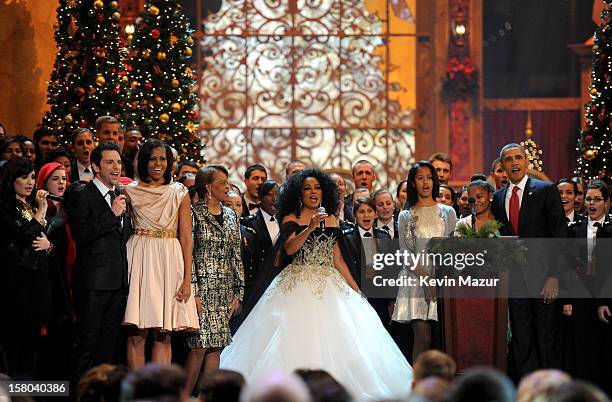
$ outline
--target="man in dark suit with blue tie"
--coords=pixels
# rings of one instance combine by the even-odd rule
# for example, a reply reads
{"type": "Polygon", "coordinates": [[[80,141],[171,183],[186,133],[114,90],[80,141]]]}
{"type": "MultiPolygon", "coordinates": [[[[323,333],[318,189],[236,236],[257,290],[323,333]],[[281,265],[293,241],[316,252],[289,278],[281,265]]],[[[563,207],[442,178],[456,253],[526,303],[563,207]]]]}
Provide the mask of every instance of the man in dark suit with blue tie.
{"type": "Polygon", "coordinates": [[[112,362],[125,310],[127,291],[127,264],[126,245],[131,229],[129,217],[126,213],[126,197],[116,190],[121,171],[121,157],[118,144],[105,142],[93,150],[91,160],[95,178],[86,184],[78,182],[79,187],[71,191],[70,196],[66,198],[68,220],[76,246],[76,257],[72,281],[74,304],[76,316],[76,329],[73,362],[73,381],[78,381],[87,370],[98,364],[112,362]]]}
{"type": "MultiPolygon", "coordinates": [[[[559,265],[550,260],[545,260],[540,264],[535,264],[531,258],[529,267],[540,265],[543,269],[539,272],[529,272],[519,267],[510,271],[510,287],[509,310],[512,335],[510,349],[519,377],[540,368],[561,367],[560,337],[560,311],[556,301],[559,293],[559,265]]],[[[530,178],[526,175],[528,163],[525,149],[517,144],[508,144],[501,149],[500,156],[502,165],[508,176],[510,183],[495,192],[492,207],[495,218],[503,225],[500,229],[502,235],[523,238],[559,238],[567,236],[566,220],[558,190],[554,184],[530,178]]],[[[531,253],[528,258],[532,257],[535,253],[531,253]]]]}

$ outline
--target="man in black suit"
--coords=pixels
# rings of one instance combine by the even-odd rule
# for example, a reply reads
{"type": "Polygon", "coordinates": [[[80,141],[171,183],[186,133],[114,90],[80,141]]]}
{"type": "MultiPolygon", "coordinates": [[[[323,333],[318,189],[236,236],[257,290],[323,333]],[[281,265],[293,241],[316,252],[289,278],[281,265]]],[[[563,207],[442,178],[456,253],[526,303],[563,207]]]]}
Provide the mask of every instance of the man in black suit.
{"type": "MultiPolygon", "coordinates": [[[[512,333],[511,346],[511,353],[520,376],[541,368],[560,367],[561,363],[560,342],[560,313],[556,301],[559,293],[559,265],[550,260],[541,261],[541,264],[535,264],[533,258],[543,257],[531,254],[527,256],[530,260],[530,267],[541,266],[543,272],[521,272],[521,266],[510,272],[510,292],[509,309],[512,333]]],[[[530,178],[526,174],[528,163],[525,149],[517,144],[508,144],[501,149],[500,158],[504,169],[508,176],[510,183],[494,193],[492,208],[495,217],[503,226],[499,229],[502,235],[523,238],[558,238],[567,236],[567,229],[565,217],[559,193],[554,183],[549,183],[530,178]]]]}
{"type": "Polygon", "coordinates": [[[257,212],[259,208],[261,200],[259,198],[259,188],[262,183],[267,180],[267,172],[264,166],[260,164],[255,164],[248,166],[245,172],[245,177],[244,181],[246,189],[242,198],[243,210],[242,217],[247,217],[257,212]]]}
{"type": "Polygon", "coordinates": [[[89,129],[85,128],[77,128],[72,134],[72,145],[76,158],[76,160],[72,163],[72,167],[69,179],[71,183],[79,181],[91,181],[94,177],[94,173],[91,164],[91,155],[95,147],[93,135],[89,129]]]}
{"type": "Polygon", "coordinates": [[[110,363],[113,357],[125,310],[127,283],[127,266],[126,243],[131,231],[125,195],[115,190],[121,171],[121,157],[118,144],[105,141],[92,152],[92,164],[95,174],[94,180],[76,189],[67,200],[67,211],[69,224],[76,244],[76,259],[74,267],[72,283],[76,324],[75,344],[73,352],[73,381],[78,381],[88,369],[101,363],[110,363]]]}
{"type": "Polygon", "coordinates": [[[259,186],[258,193],[258,197],[261,202],[259,210],[254,214],[242,219],[241,223],[255,231],[255,235],[259,249],[258,265],[261,264],[269,252],[274,246],[280,234],[280,225],[276,218],[276,209],[275,205],[279,187],[275,181],[268,180],[259,186]]]}

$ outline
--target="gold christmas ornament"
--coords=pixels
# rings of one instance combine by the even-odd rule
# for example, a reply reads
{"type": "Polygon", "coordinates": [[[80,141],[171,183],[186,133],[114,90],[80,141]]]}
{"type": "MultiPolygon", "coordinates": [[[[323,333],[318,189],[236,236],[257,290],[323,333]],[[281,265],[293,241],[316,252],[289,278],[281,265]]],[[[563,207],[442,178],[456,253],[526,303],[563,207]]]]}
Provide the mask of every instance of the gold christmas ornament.
{"type": "Polygon", "coordinates": [[[192,54],[192,49],[190,48],[186,48],[183,52],[184,55],[188,57],[190,57],[192,54]]]}
{"type": "Polygon", "coordinates": [[[163,100],[160,96],[156,96],[158,97],[155,97],[155,102],[159,104],[160,104],[164,101],[163,100]]]}
{"type": "Polygon", "coordinates": [[[69,114],[64,117],[64,122],[67,123],[71,123],[73,120],[73,118],[71,114],[69,114]]]}
{"type": "Polygon", "coordinates": [[[192,134],[194,134],[196,131],[196,127],[195,123],[190,121],[190,122],[187,123],[185,127],[187,131],[188,131],[192,134]]]}
{"type": "Polygon", "coordinates": [[[117,10],[119,6],[117,1],[111,1],[109,4],[110,8],[114,10],[117,10]]]}
{"type": "Polygon", "coordinates": [[[163,51],[159,51],[157,54],[157,60],[164,61],[162,60],[166,60],[166,53],[163,51]]]}
{"type": "Polygon", "coordinates": [[[589,149],[584,152],[584,158],[590,161],[595,159],[596,155],[596,151],[589,149]]]}
{"type": "Polygon", "coordinates": [[[104,4],[102,0],[95,0],[93,4],[94,8],[98,10],[102,9],[104,8],[104,4]]]}
{"type": "Polygon", "coordinates": [[[177,111],[178,113],[181,109],[181,105],[178,103],[173,103],[171,106],[171,110],[176,113],[177,111]]]}
{"type": "Polygon", "coordinates": [[[183,107],[187,105],[187,100],[181,100],[180,105],[181,103],[182,108],[183,107]]]}
{"type": "Polygon", "coordinates": [[[98,86],[104,86],[106,82],[105,78],[102,74],[98,74],[96,77],[95,81],[98,86]]]}
{"type": "Polygon", "coordinates": [[[178,88],[180,84],[178,80],[177,79],[173,79],[171,82],[171,86],[174,88],[178,88]]]}
{"type": "Polygon", "coordinates": [[[194,43],[194,41],[192,37],[189,37],[186,42],[189,46],[192,46],[194,43]]]}
{"type": "Polygon", "coordinates": [[[159,14],[160,10],[156,6],[153,6],[149,7],[149,13],[154,16],[157,16],[159,14]]]}
{"type": "Polygon", "coordinates": [[[129,79],[128,76],[123,76],[121,79],[122,82],[127,83],[129,79]]]}
{"type": "Polygon", "coordinates": [[[131,84],[131,88],[133,89],[137,88],[140,85],[138,81],[132,81],[131,84]]]}
{"type": "Polygon", "coordinates": [[[163,113],[159,116],[159,120],[164,124],[169,122],[170,118],[168,114],[167,113],[163,113]]]}
{"type": "Polygon", "coordinates": [[[596,96],[598,94],[598,90],[597,89],[593,87],[590,91],[590,94],[594,96],[596,96]]]}
{"type": "Polygon", "coordinates": [[[119,21],[121,17],[120,13],[118,12],[114,12],[112,15],[112,19],[116,21],[119,21]]]}

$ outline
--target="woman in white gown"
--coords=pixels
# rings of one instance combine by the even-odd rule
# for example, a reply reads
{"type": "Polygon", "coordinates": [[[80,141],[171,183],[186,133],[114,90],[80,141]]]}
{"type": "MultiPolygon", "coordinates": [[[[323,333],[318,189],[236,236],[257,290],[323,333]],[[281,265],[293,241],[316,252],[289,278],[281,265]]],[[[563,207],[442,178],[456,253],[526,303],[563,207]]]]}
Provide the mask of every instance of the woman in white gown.
{"type": "Polygon", "coordinates": [[[334,215],[338,206],[338,190],[329,176],[316,169],[308,169],[291,176],[279,197],[279,217],[282,223],[278,260],[288,264],[273,281],[236,333],[231,344],[222,352],[220,368],[239,371],[250,381],[262,374],[273,369],[292,371],[299,368],[326,370],[348,389],[358,400],[370,400],[407,397],[410,393],[412,378],[412,369],[382,324],[376,313],[362,296],[343,259],[336,241],[340,233],[334,215]],[[321,205],[328,213],[318,212],[321,205]]]}

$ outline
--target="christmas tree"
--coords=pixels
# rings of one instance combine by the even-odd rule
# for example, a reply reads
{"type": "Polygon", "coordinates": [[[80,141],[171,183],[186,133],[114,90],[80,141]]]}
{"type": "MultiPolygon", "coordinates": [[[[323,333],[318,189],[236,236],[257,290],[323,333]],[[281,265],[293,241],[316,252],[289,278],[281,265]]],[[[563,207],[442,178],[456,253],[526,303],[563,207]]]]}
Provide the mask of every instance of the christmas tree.
{"type": "Polygon", "coordinates": [[[180,159],[201,160],[197,121],[198,115],[196,108],[197,98],[191,89],[195,82],[192,70],[188,64],[192,54],[191,47],[194,43],[188,21],[178,0],[148,0],[143,11],[136,22],[136,30],[131,40],[130,53],[131,59],[126,68],[128,73],[127,78],[129,85],[125,120],[128,126],[137,126],[146,137],[156,137],[170,144],[178,151],[180,159]]]}
{"type": "Polygon", "coordinates": [[[577,150],[579,154],[577,161],[576,174],[586,179],[605,178],[612,178],[612,171],[608,165],[612,156],[612,139],[610,129],[612,122],[612,70],[610,66],[612,62],[612,28],[610,24],[612,20],[612,0],[604,0],[604,8],[602,12],[602,24],[597,28],[594,38],[592,80],[590,87],[590,101],[586,106],[586,129],[581,131],[579,136],[577,150]]]}
{"type": "Polygon", "coordinates": [[[58,18],[55,35],[58,51],[48,87],[48,102],[52,108],[44,117],[42,126],[57,134],[61,144],[69,143],[72,131],[79,127],[83,127],[92,129],[97,118],[104,115],[120,116],[120,111],[124,105],[120,84],[121,60],[119,50],[119,6],[117,1],[89,0],[61,0],[57,10],[58,18]]]}

